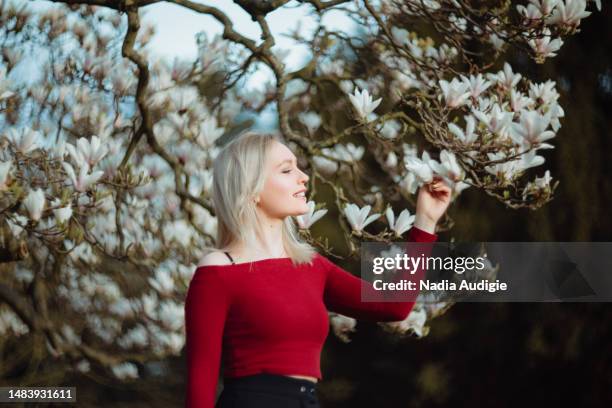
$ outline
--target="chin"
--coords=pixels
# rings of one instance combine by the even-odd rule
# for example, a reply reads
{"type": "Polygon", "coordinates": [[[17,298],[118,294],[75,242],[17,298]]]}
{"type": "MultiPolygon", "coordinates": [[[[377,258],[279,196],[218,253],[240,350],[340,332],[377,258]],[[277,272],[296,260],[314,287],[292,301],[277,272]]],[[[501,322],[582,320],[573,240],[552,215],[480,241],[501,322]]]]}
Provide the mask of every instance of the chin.
{"type": "Polygon", "coordinates": [[[295,209],[294,211],[291,211],[289,215],[292,216],[297,216],[306,214],[309,210],[308,206],[304,203],[304,204],[302,207],[302,208],[295,209]]]}

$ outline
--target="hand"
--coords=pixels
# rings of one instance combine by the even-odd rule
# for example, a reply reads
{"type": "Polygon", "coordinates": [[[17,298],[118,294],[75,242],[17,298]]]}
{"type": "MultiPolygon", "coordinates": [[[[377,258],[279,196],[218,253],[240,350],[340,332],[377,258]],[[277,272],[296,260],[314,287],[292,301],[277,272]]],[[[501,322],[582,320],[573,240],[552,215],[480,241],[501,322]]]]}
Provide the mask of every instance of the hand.
{"type": "Polygon", "coordinates": [[[451,197],[451,189],[441,176],[434,176],[433,182],[425,184],[421,186],[418,193],[414,226],[425,231],[433,234],[437,223],[449,206],[451,197]]]}

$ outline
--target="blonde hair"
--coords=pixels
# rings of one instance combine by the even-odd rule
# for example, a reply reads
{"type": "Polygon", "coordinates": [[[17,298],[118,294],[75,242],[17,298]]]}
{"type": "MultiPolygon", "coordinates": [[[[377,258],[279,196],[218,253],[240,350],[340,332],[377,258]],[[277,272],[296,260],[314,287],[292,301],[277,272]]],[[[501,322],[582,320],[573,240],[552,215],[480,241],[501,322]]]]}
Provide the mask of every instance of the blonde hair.
{"type": "MultiPolygon", "coordinates": [[[[241,242],[248,246],[253,246],[261,236],[261,228],[254,198],[263,191],[266,175],[264,170],[269,150],[274,141],[283,143],[280,138],[272,134],[263,134],[252,132],[245,132],[237,137],[222,148],[215,160],[213,166],[213,190],[212,195],[214,208],[217,218],[217,235],[214,249],[222,250],[237,242],[241,242]]],[[[300,240],[294,221],[290,215],[283,220],[282,235],[284,249],[294,264],[307,263],[311,262],[316,250],[308,243],[300,240]]]]}

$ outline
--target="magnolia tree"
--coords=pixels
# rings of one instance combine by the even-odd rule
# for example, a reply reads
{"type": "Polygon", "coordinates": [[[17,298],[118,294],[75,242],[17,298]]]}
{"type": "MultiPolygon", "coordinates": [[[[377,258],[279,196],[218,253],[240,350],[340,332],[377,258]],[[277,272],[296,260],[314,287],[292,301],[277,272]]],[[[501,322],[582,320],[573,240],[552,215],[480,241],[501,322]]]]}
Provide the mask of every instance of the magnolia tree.
{"type": "MultiPolygon", "coordinates": [[[[185,0],[165,1],[214,18],[223,28],[223,35],[211,39],[201,32],[196,38],[199,51],[196,60],[157,60],[147,47],[155,28],[141,24],[142,8],[158,0],[55,0],[58,5],[37,12],[21,2],[0,1],[0,36],[3,45],[0,73],[0,336],[2,343],[28,334],[32,350],[25,358],[38,361],[51,356],[70,369],[81,371],[106,370],[123,379],[139,377],[138,366],[151,360],[179,354],[185,342],[183,296],[205,247],[214,243],[216,221],[211,199],[211,165],[221,146],[240,130],[238,115],[273,108],[278,118],[277,130],[291,146],[310,175],[310,212],[295,219],[303,237],[329,256],[335,256],[326,239],[309,230],[330,208],[343,232],[349,257],[357,257],[359,241],[400,242],[414,221],[415,193],[437,173],[451,185],[454,202],[467,187],[479,190],[510,207],[536,209],[552,199],[556,186],[541,154],[553,147],[564,114],[554,80],[535,84],[504,61],[508,50],[519,51],[540,63],[556,55],[566,38],[578,32],[581,22],[601,3],[582,0],[478,1],[371,1],[319,0],[301,1],[320,24],[308,34],[295,29],[290,36],[312,52],[302,69],[291,71],[284,65],[284,51],[278,51],[265,15],[286,5],[287,1],[235,0],[259,26],[262,37],[256,41],[237,32],[231,19],[218,8],[185,0]],[[329,31],[320,20],[329,11],[342,12],[357,23],[356,33],[329,31]],[[245,92],[242,85],[256,72],[264,70],[272,78],[260,92],[245,92]]],[[[426,321],[446,310],[452,301],[436,301],[434,293],[423,293],[406,321],[380,324],[396,334],[427,334],[426,321]]],[[[332,330],[344,341],[355,327],[354,319],[331,313],[332,330]]],[[[0,365],[3,375],[17,368],[23,361],[11,358],[0,365]]],[[[439,229],[450,230],[453,221],[446,215],[439,229]]]]}

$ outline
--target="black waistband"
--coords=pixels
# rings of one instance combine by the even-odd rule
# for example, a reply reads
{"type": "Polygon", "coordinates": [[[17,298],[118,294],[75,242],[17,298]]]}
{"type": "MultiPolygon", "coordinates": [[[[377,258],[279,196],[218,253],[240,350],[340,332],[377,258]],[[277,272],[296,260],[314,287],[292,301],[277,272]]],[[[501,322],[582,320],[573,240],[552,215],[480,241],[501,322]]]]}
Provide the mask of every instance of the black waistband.
{"type": "Polygon", "coordinates": [[[230,388],[257,391],[265,391],[297,396],[306,395],[311,395],[315,393],[317,383],[306,379],[295,378],[283,375],[264,373],[232,378],[224,378],[224,388],[232,389],[230,388]]]}

